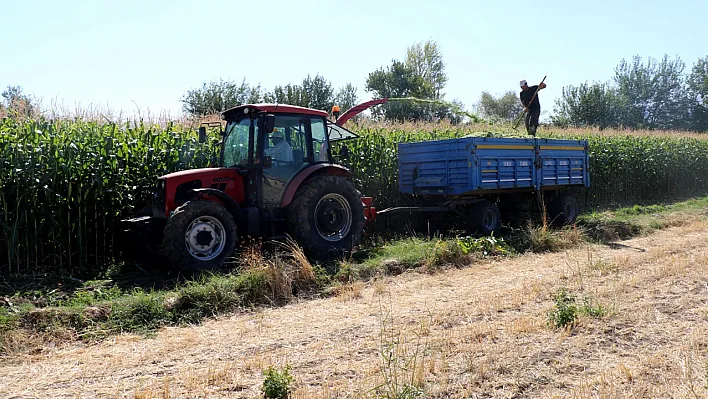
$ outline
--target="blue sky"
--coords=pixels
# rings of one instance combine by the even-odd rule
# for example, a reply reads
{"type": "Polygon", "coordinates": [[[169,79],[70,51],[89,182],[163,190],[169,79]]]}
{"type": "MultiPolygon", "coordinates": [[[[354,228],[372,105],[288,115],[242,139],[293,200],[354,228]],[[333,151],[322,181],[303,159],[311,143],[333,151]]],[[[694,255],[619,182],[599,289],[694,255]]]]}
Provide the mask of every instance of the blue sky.
{"type": "Polygon", "coordinates": [[[477,102],[483,90],[495,94],[517,89],[519,79],[537,82],[547,75],[548,88],[539,94],[543,110],[550,111],[563,86],[589,81],[607,81],[621,58],[679,56],[690,68],[698,58],[708,56],[706,21],[708,10],[707,1],[515,1],[363,1],[342,2],[309,0],[291,1],[201,1],[169,0],[75,1],[0,0],[0,36],[3,40],[0,62],[0,88],[20,84],[25,92],[41,98],[45,107],[56,101],[69,109],[107,106],[114,110],[180,113],[182,94],[206,81],[222,79],[259,83],[268,90],[279,84],[298,83],[308,74],[321,74],[337,87],[349,82],[356,86],[361,101],[373,98],[364,90],[367,74],[404,56],[406,47],[418,41],[435,39],[441,47],[449,80],[445,91],[447,100],[460,99],[469,109],[477,102]]]}

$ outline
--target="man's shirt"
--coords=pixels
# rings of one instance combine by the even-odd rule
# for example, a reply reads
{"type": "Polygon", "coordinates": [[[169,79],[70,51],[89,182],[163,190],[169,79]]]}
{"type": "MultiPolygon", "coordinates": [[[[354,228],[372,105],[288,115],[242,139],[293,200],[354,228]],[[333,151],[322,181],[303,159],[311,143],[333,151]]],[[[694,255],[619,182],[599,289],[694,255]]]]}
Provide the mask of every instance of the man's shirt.
{"type": "Polygon", "coordinates": [[[529,103],[536,92],[539,86],[535,84],[534,86],[530,86],[528,90],[520,92],[520,99],[523,105],[527,107],[531,111],[536,111],[540,110],[540,104],[538,94],[536,96],[533,101],[529,106],[529,103]]]}
{"type": "Polygon", "coordinates": [[[284,139],[277,144],[273,147],[266,150],[266,155],[270,156],[274,160],[285,162],[293,162],[294,160],[292,149],[288,143],[284,139]]]}

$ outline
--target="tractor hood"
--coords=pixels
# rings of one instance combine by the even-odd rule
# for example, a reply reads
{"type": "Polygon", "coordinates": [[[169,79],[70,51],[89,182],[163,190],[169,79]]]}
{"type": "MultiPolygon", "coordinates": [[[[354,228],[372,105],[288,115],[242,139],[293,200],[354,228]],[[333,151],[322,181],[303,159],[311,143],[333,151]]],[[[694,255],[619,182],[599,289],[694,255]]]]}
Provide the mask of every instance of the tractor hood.
{"type": "Polygon", "coordinates": [[[228,169],[226,168],[202,168],[198,169],[192,169],[175,172],[159,177],[159,179],[171,180],[174,179],[182,180],[187,179],[199,179],[205,175],[211,175],[217,173],[222,169],[228,169]]]}
{"type": "Polygon", "coordinates": [[[216,183],[217,186],[222,183],[234,181],[238,175],[238,169],[234,168],[219,167],[215,168],[205,168],[186,170],[175,172],[162,176],[157,180],[165,182],[167,186],[175,188],[185,183],[194,183],[189,186],[193,188],[213,187],[216,183]],[[194,182],[199,181],[199,185],[194,182]]]}
{"type": "Polygon", "coordinates": [[[219,168],[204,168],[179,171],[162,176],[158,179],[157,190],[164,192],[164,197],[165,215],[167,215],[181,204],[189,200],[194,195],[192,190],[201,189],[215,189],[223,192],[229,197],[238,203],[242,203],[245,199],[244,194],[243,181],[243,177],[239,175],[239,170],[235,168],[217,167],[219,168]]]}

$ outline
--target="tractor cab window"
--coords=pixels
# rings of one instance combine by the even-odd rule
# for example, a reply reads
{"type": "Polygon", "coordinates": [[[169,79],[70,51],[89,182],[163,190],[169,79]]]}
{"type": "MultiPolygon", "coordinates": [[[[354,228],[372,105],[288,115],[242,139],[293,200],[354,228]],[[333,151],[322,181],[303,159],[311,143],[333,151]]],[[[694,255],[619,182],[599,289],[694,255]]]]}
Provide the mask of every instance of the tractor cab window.
{"type": "Polygon", "coordinates": [[[313,143],[314,159],[317,162],[324,162],[329,161],[328,143],[325,128],[324,120],[321,118],[311,118],[311,127],[313,143]]]}
{"type": "Polygon", "coordinates": [[[351,139],[353,138],[357,138],[358,136],[352,132],[334,123],[328,121],[327,125],[328,129],[328,133],[329,143],[333,142],[351,139]]]}
{"type": "Polygon", "coordinates": [[[276,115],[274,131],[266,135],[264,146],[265,155],[271,157],[273,168],[298,169],[303,163],[307,155],[307,142],[305,125],[307,120],[299,116],[276,115]]]}
{"type": "MultiPolygon", "coordinates": [[[[248,164],[249,136],[249,131],[251,123],[251,118],[244,118],[238,122],[233,121],[227,124],[225,132],[225,138],[223,152],[223,165],[227,167],[231,167],[239,165],[245,166],[248,164]]],[[[256,123],[255,131],[257,137],[258,128],[256,123]]]]}
{"type": "MultiPolygon", "coordinates": [[[[264,149],[264,155],[270,158],[269,166],[263,169],[263,203],[269,206],[277,206],[280,202],[282,193],[290,179],[305,165],[315,162],[321,162],[322,147],[326,142],[325,119],[304,115],[276,114],[274,129],[272,133],[265,134],[264,149]]],[[[327,152],[325,147],[325,161],[327,152]]]]}

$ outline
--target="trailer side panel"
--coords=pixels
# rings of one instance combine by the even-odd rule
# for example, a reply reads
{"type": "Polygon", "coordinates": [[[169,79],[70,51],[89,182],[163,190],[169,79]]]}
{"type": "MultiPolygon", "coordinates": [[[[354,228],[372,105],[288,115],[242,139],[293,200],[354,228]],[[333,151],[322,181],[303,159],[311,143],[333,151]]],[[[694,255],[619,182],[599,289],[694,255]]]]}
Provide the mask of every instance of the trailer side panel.
{"type": "Polygon", "coordinates": [[[537,139],[537,143],[540,171],[537,183],[538,188],[546,188],[568,186],[589,186],[588,149],[588,145],[587,141],[575,140],[563,140],[537,139]]]}
{"type": "Polygon", "coordinates": [[[464,138],[410,143],[398,143],[399,189],[402,193],[430,196],[456,196],[479,195],[509,191],[529,191],[559,188],[570,186],[589,186],[588,155],[588,146],[586,141],[525,138],[503,138],[468,137],[464,138]]]}

